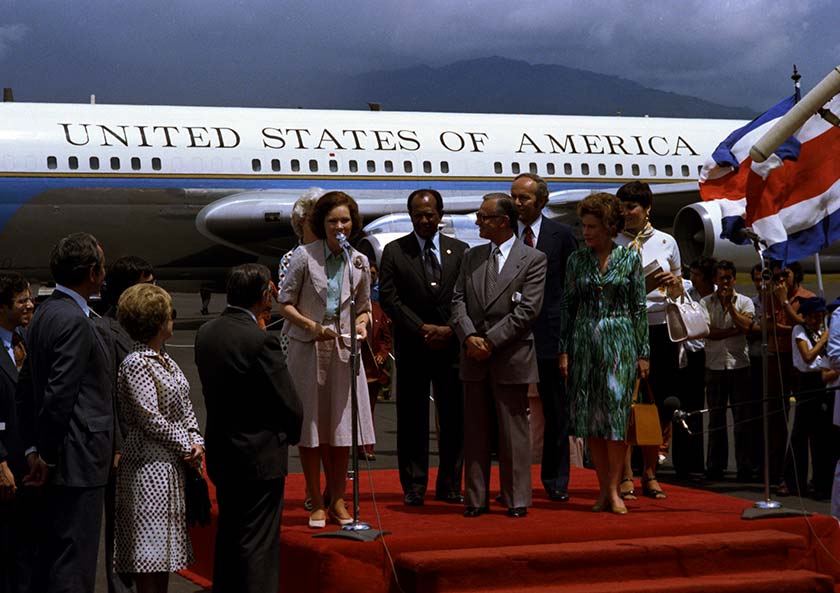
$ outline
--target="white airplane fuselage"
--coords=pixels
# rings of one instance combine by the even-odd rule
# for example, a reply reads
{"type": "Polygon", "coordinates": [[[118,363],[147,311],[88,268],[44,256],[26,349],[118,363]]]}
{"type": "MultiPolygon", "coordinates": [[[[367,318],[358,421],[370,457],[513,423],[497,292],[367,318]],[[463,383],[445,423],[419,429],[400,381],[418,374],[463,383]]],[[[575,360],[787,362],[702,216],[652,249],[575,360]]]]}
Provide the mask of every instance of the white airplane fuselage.
{"type": "MultiPolygon", "coordinates": [[[[724,137],[745,122],[731,120],[470,114],[64,104],[0,103],[0,269],[15,269],[36,278],[48,279],[47,261],[50,248],[59,237],[78,230],[90,231],[102,242],[109,258],[136,253],[153,263],[162,279],[201,282],[219,277],[230,264],[262,258],[274,261],[295,242],[287,217],[293,201],[310,186],[344,190],[358,200],[367,222],[388,212],[403,212],[408,193],[423,186],[438,189],[445,197],[448,211],[471,211],[482,193],[509,190],[511,181],[520,172],[535,172],[547,180],[553,196],[569,190],[613,189],[636,178],[654,184],[690,184],[696,182],[700,166],[724,137]],[[195,220],[201,211],[215,202],[250,204],[259,196],[266,207],[238,219],[219,242],[198,231],[195,220]]],[[[681,204],[668,204],[667,197],[655,204],[655,212],[672,217],[681,204]]]]}

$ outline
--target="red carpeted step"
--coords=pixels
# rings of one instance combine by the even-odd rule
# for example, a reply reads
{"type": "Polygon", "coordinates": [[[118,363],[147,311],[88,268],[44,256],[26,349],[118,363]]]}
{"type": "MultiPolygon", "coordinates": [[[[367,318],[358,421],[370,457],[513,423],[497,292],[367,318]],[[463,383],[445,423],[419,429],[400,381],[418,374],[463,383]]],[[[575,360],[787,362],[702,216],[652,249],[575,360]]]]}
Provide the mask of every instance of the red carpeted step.
{"type": "Polygon", "coordinates": [[[565,585],[562,581],[534,587],[523,586],[506,588],[491,588],[454,590],[448,593],[538,593],[617,593],[827,593],[833,592],[833,579],[829,576],[805,570],[751,572],[732,575],[707,575],[696,577],[688,577],[565,585]]]}
{"type": "Polygon", "coordinates": [[[407,592],[428,593],[479,590],[488,588],[537,586],[561,583],[565,586],[573,584],[628,581],[664,578],[678,578],[757,570],[766,567],[778,570],[810,568],[815,567],[797,565],[802,551],[807,544],[801,536],[774,530],[757,530],[748,532],[732,532],[675,536],[516,546],[491,547],[418,551],[399,554],[396,559],[400,583],[407,592]]]}

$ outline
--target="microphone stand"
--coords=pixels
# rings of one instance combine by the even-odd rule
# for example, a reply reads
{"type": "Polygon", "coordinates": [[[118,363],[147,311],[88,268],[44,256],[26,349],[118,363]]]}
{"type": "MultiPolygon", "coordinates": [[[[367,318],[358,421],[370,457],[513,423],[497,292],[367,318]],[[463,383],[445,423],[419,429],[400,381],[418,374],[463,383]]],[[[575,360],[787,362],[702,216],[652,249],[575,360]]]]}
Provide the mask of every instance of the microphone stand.
{"type": "Polygon", "coordinates": [[[359,520],[359,459],[358,455],[359,435],[358,390],[357,379],[359,371],[360,355],[355,325],[357,316],[357,307],[354,288],[353,263],[351,256],[351,247],[343,233],[336,236],[343,252],[347,269],[350,289],[350,359],[351,375],[350,380],[352,435],[351,456],[351,464],[353,476],[353,522],[343,526],[337,531],[316,534],[312,537],[331,537],[347,539],[355,541],[372,541],[389,532],[372,529],[370,525],[359,520]]]}
{"type": "Polygon", "coordinates": [[[758,236],[750,233],[749,237],[752,241],[760,260],[762,270],[760,291],[761,299],[761,325],[762,391],[762,400],[763,410],[762,417],[764,457],[764,499],[755,502],[752,508],[745,509],[742,514],[742,519],[776,518],[786,516],[810,515],[807,511],[784,510],[782,503],[772,498],[770,492],[769,441],[769,403],[768,388],[769,366],[768,331],[767,320],[771,305],[768,296],[768,282],[771,278],[771,272],[764,257],[758,236]]]}

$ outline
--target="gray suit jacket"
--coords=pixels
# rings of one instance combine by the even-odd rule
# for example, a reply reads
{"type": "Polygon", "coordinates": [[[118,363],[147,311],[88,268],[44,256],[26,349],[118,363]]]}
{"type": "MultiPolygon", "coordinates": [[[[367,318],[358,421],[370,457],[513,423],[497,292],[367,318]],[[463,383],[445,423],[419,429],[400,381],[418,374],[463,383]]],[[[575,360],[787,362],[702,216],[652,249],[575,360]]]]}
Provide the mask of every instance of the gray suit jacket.
{"type": "Polygon", "coordinates": [[[491,247],[490,243],[471,249],[465,253],[453,296],[451,324],[462,346],[469,335],[484,336],[493,346],[493,354],[485,361],[476,361],[461,354],[460,376],[463,381],[481,381],[488,375],[493,382],[507,384],[537,383],[539,379],[532,326],[541,311],[546,274],[546,254],[529,247],[516,238],[499,276],[494,293],[485,295],[485,282],[491,247]]]}

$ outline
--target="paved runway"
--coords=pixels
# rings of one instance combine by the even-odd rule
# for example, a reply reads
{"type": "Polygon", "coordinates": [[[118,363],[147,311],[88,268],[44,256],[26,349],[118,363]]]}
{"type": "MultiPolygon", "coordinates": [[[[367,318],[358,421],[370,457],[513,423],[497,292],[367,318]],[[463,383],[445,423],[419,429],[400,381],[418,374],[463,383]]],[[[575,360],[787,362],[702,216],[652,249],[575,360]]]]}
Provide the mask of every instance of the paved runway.
{"type": "MultiPolygon", "coordinates": [[[[178,315],[174,336],[169,341],[167,349],[182,369],[192,386],[191,396],[200,426],[204,427],[206,414],[201,393],[200,383],[195,365],[193,345],[197,328],[205,321],[219,314],[224,306],[224,295],[214,295],[210,308],[210,316],[199,315],[200,301],[198,294],[177,293],[173,295],[178,315]]],[[[396,468],[396,417],[395,400],[381,401],[376,406],[374,417],[377,439],[375,468],[396,468]]],[[[735,455],[730,452],[728,479],[718,482],[711,482],[700,479],[677,482],[684,486],[694,487],[755,501],[763,499],[763,486],[759,484],[742,484],[734,481],[735,455]]],[[[794,509],[803,508],[809,511],[828,514],[830,507],[829,502],[788,497],[779,499],[787,508],[794,509]]],[[[171,578],[170,589],[171,593],[193,593],[198,587],[176,575],[171,578]]],[[[826,292],[829,302],[840,294],[840,276],[826,277],[826,292]]],[[[103,575],[104,558],[101,558],[97,579],[96,593],[107,593],[103,575]]],[[[750,295],[754,293],[752,285],[742,273],[736,289],[750,295]]],[[[659,473],[664,484],[675,481],[670,465],[666,462],[659,473]]],[[[290,455],[290,472],[297,473],[301,471],[297,450],[292,448],[290,455]]],[[[813,276],[807,276],[804,286],[816,292],[816,284],[813,276]]],[[[436,464],[437,450],[433,439],[431,446],[431,463],[436,464]]],[[[734,442],[730,428],[730,443],[734,442]]]]}

